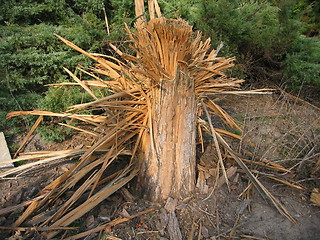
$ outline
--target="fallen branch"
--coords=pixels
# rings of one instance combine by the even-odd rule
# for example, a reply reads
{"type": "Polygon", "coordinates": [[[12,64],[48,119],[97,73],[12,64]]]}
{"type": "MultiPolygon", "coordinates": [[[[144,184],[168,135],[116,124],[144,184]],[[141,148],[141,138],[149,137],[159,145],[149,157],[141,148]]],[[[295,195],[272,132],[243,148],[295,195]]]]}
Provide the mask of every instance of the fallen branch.
{"type": "Polygon", "coordinates": [[[65,240],[74,240],[78,239],[83,238],[93,233],[102,231],[103,230],[109,227],[113,227],[117,225],[128,221],[139,216],[143,215],[156,210],[155,208],[151,208],[151,209],[146,210],[133,215],[129,217],[122,218],[118,218],[110,222],[99,226],[95,228],[85,232],[66,238],[65,240]]]}

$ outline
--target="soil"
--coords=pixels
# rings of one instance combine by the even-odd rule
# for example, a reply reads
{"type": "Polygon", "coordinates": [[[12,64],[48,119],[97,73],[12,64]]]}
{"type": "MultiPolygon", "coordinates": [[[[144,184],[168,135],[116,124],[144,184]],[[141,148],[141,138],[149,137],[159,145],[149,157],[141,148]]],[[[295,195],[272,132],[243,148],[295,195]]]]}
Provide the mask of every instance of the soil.
{"type": "MultiPolygon", "coordinates": [[[[79,220],[73,223],[72,227],[79,227],[79,232],[88,230],[118,217],[127,217],[151,208],[156,208],[151,212],[140,216],[97,233],[89,235],[85,239],[170,239],[169,229],[166,223],[168,216],[176,216],[183,239],[309,239],[320,239],[320,207],[310,201],[310,194],[313,189],[320,188],[320,174],[319,170],[320,160],[320,112],[311,106],[289,99],[284,94],[274,94],[270,95],[258,95],[242,97],[238,96],[225,96],[216,99],[217,103],[229,113],[244,130],[243,139],[240,144],[232,143],[234,149],[244,155],[249,153],[242,150],[250,151],[252,160],[266,159],[292,169],[292,173],[282,174],[283,179],[305,189],[300,190],[267,178],[267,174],[272,173],[265,170],[259,178],[264,185],[285,207],[292,216],[298,221],[295,225],[277,211],[270,202],[252,188],[248,191],[244,192],[249,183],[247,178],[233,162],[227,162],[226,167],[231,170],[232,166],[236,170],[230,177],[230,185],[229,190],[222,180],[213,191],[215,183],[215,177],[207,173],[193,196],[186,199],[179,200],[173,212],[169,213],[164,204],[151,203],[138,197],[131,183],[125,187],[129,193],[119,191],[108,198],[79,220]]],[[[36,196],[41,189],[72,166],[76,161],[67,160],[39,166],[27,172],[8,179],[0,179],[0,209],[18,204],[36,196]]],[[[37,135],[30,141],[24,151],[55,150],[78,148],[87,144],[81,135],[76,135],[61,144],[44,144],[37,135]]],[[[21,208],[9,214],[0,216],[0,226],[10,226],[25,209],[21,208]]],[[[21,232],[0,230],[2,239],[20,239],[21,232]]],[[[209,144],[204,153],[199,153],[204,162],[212,162],[215,157],[209,144]]],[[[76,233],[66,231],[65,235],[60,235],[59,240],[76,233]]],[[[61,197],[61,201],[68,199],[72,191],[61,197]]],[[[262,171],[255,165],[251,165],[250,169],[262,171]]],[[[41,235],[34,234],[33,239],[41,239],[41,235]]],[[[237,134],[237,130],[227,129],[237,134]]],[[[22,141],[21,137],[15,140],[22,141]]]]}

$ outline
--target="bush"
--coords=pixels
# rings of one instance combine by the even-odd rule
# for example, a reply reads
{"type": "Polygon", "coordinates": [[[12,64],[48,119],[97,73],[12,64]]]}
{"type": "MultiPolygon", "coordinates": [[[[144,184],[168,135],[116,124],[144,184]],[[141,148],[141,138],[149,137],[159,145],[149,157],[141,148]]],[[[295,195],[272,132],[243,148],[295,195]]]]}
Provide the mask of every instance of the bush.
{"type": "MultiPolygon", "coordinates": [[[[52,33],[57,33],[87,51],[105,53],[110,50],[106,46],[106,37],[104,13],[103,8],[107,11],[111,33],[107,41],[124,39],[123,21],[131,25],[134,18],[134,1],[110,0],[63,0],[59,1],[51,0],[35,1],[31,2],[27,0],[2,0],[0,6],[0,83],[3,87],[0,89],[1,103],[0,130],[7,132],[10,128],[19,126],[23,128],[29,125],[30,117],[17,118],[8,121],[4,118],[8,112],[18,110],[31,110],[38,107],[43,110],[54,111],[64,111],[67,106],[85,101],[86,95],[80,89],[77,93],[68,88],[58,89],[50,88],[47,97],[45,84],[68,81],[69,77],[63,70],[63,66],[73,71],[77,65],[87,66],[91,64],[91,60],[81,55],[54,37],[52,33]]],[[[49,130],[46,139],[63,139],[49,130]]],[[[12,129],[12,132],[21,132],[22,129],[12,129]]],[[[44,122],[50,125],[52,118],[44,122]]],[[[45,136],[44,127],[40,135],[45,136]]]]}
{"type": "MultiPolygon", "coordinates": [[[[39,108],[42,110],[60,113],[61,112],[65,112],[68,108],[70,106],[93,100],[91,96],[87,93],[80,87],[74,86],[69,87],[50,87],[46,94],[46,96],[39,101],[38,104],[39,108]]],[[[66,136],[71,132],[71,128],[66,128],[59,125],[60,119],[55,118],[51,117],[45,117],[41,125],[37,128],[37,132],[44,141],[48,142],[57,141],[59,142],[65,140],[66,136]]]]}
{"type": "MultiPolygon", "coordinates": [[[[92,96],[88,93],[80,86],[62,86],[58,87],[50,87],[46,94],[46,96],[39,101],[38,104],[39,108],[43,110],[60,113],[61,112],[66,112],[70,106],[77,104],[85,103],[94,100],[92,96]]],[[[46,117],[41,126],[37,128],[37,132],[38,132],[43,140],[48,142],[55,141],[60,141],[64,140],[67,135],[70,134],[71,130],[70,128],[65,128],[58,125],[60,119],[50,117],[46,117]]],[[[107,88],[103,89],[96,90],[92,88],[93,92],[98,98],[107,96],[109,93],[107,88]]],[[[83,114],[93,114],[89,111],[83,114]]],[[[76,120],[71,123],[75,124],[76,120]]]]}
{"type": "Polygon", "coordinates": [[[224,41],[224,47],[220,53],[225,56],[236,56],[239,64],[239,74],[242,73],[250,79],[260,79],[278,77],[276,80],[280,80],[279,75],[274,74],[281,70],[281,64],[290,48],[292,43],[300,34],[301,25],[299,21],[293,17],[292,12],[293,5],[291,1],[282,1],[281,5],[276,5],[269,1],[216,0],[212,1],[206,0],[201,0],[194,4],[182,6],[181,10],[181,14],[194,24],[196,28],[203,31],[212,38],[215,46],[218,46],[220,41],[224,41]]]}
{"type": "Polygon", "coordinates": [[[295,13],[299,14],[300,18],[302,22],[306,23],[304,29],[303,33],[309,37],[318,36],[320,32],[320,1],[316,0],[298,0],[295,6],[295,13]]]}
{"type": "Polygon", "coordinates": [[[320,43],[319,39],[313,38],[307,38],[301,35],[301,38],[295,42],[290,53],[288,53],[284,62],[284,76],[287,83],[291,88],[295,89],[299,89],[305,85],[311,85],[316,87],[320,89],[320,43]]]}
{"type": "Polygon", "coordinates": [[[173,8],[178,7],[180,14],[198,29],[203,31],[213,39],[213,46],[218,46],[220,41],[224,41],[224,46],[221,51],[221,55],[228,56],[236,56],[238,64],[233,70],[233,76],[260,81],[265,79],[280,83],[284,80],[289,88],[293,89],[297,89],[301,88],[303,84],[308,85],[319,86],[319,61],[320,52],[318,39],[302,37],[303,33],[310,35],[318,35],[317,27],[320,23],[320,4],[318,1],[306,0],[282,0],[284,1],[262,0],[249,1],[241,0],[201,0],[197,1],[185,0],[183,1],[174,1],[165,6],[173,8]]]}
{"type": "Polygon", "coordinates": [[[102,41],[105,36],[104,21],[102,7],[105,1],[100,0],[90,1],[76,0],[78,1],[59,1],[47,0],[39,2],[30,2],[26,0],[20,1],[12,1],[6,0],[1,3],[0,12],[0,83],[2,87],[0,90],[1,101],[0,130],[6,130],[16,124],[20,120],[6,121],[5,117],[8,112],[16,110],[31,110],[37,107],[38,99],[42,99],[47,88],[43,85],[56,82],[67,81],[68,75],[64,72],[62,66],[72,70],[79,64],[86,66],[92,63],[89,59],[78,54],[52,35],[56,33],[75,43],[80,47],[90,51],[98,51],[102,46],[102,41]],[[93,4],[91,9],[89,3],[93,4]]]}

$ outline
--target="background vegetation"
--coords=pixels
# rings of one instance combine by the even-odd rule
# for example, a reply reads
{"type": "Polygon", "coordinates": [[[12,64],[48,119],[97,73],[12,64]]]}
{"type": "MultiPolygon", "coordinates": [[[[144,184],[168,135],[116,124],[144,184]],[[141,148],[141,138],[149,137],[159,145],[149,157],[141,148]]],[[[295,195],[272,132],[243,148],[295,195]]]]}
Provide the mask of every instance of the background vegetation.
{"type": "MultiPolygon", "coordinates": [[[[74,71],[78,64],[86,66],[91,64],[90,60],[80,55],[63,44],[52,35],[56,33],[71,41],[87,51],[110,54],[107,42],[112,41],[120,46],[125,38],[123,27],[124,21],[132,28],[134,17],[134,0],[128,0],[11,0],[2,0],[0,8],[0,81],[0,130],[13,134],[22,130],[29,125],[30,118],[17,118],[9,121],[5,120],[5,115],[9,112],[15,110],[30,110],[36,108],[53,111],[62,111],[69,105],[90,99],[90,96],[84,96],[82,90],[66,87],[60,88],[44,87],[45,84],[68,81],[68,75],[63,71],[62,66],[74,71]],[[111,35],[107,35],[105,24],[104,7],[108,17],[111,35]]],[[[225,56],[236,56],[238,63],[231,75],[240,77],[250,81],[271,81],[293,90],[310,89],[320,90],[320,43],[319,39],[320,19],[320,2],[315,0],[175,0],[168,1],[158,0],[166,17],[181,17],[187,20],[198,30],[202,30],[206,36],[212,38],[213,46],[218,46],[222,41],[224,46],[220,52],[225,56]]],[[[52,130],[40,130],[42,136],[48,140],[63,140],[62,129],[58,131],[52,130]]],[[[50,125],[51,119],[47,119],[46,123],[50,125]]]]}

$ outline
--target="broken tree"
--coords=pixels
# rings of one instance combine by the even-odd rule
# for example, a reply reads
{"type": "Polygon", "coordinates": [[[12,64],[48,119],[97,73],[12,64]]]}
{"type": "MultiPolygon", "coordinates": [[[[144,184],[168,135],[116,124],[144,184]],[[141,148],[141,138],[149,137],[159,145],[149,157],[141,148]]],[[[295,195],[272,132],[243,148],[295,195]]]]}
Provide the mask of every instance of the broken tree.
{"type": "MultiPolygon", "coordinates": [[[[48,226],[57,230],[43,234],[48,239],[53,237],[62,229],[86,213],[138,175],[138,182],[144,190],[147,197],[153,200],[163,200],[169,197],[182,198],[191,194],[195,187],[195,171],[196,137],[203,143],[201,132],[205,131],[212,135],[219,158],[218,168],[222,169],[225,175],[223,159],[220,147],[225,149],[248,175],[256,187],[267,194],[265,190],[240,159],[230,148],[221,135],[235,137],[235,134],[213,127],[208,111],[218,116],[231,128],[239,128],[229,115],[207,96],[238,88],[242,80],[227,77],[223,70],[233,65],[234,58],[217,57],[219,50],[211,50],[210,39],[202,41],[201,33],[195,33],[190,25],[182,19],[167,19],[162,17],[155,1],[149,1],[155,12],[150,13],[150,21],[145,21],[144,17],[137,19],[136,30],[131,31],[126,27],[135,54],[125,54],[110,43],[110,47],[119,55],[119,59],[109,56],[89,53],[60,36],[55,35],[66,44],[81,53],[97,62],[96,66],[88,69],[77,68],[91,78],[91,80],[81,80],[68,69],[66,70],[74,82],[56,84],[57,87],[79,85],[93,97],[94,101],[71,106],[67,113],[55,113],[44,111],[22,111],[9,113],[9,117],[24,115],[52,116],[72,119],[78,121],[77,125],[63,124],[95,139],[91,147],[78,150],[62,151],[54,153],[37,153],[23,158],[36,158],[46,162],[67,157],[81,156],[79,162],[72,168],[43,189],[39,197],[23,205],[28,207],[15,223],[15,227],[26,221],[32,215],[37,214],[32,220],[41,226],[48,226]],[[108,175],[106,170],[114,161],[124,155],[130,156],[130,160],[122,170],[108,175]],[[73,194],[67,202],[58,202],[59,197],[80,182],[83,183],[73,194]],[[58,210],[46,218],[42,217],[44,206],[58,206],[58,210]],[[108,89],[110,96],[98,95],[100,88],[108,89]],[[102,110],[100,115],[89,115],[85,113],[95,110],[102,110]],[[88,192],[87,201],[80,203],[80,198],[88,192]],[[200,117],[205,111],[208,123],[200,117]],[[156,11],[158,18],[154,17],[156,11]]],[[[269,197],[283,215],[289,215],[276,200],[269,197]]],[[[0,178],[19,171],[19,167],[13,171],[2,173],[0,178]]],[[[8,209],[1,212],[12,211],[8,209]]],[[[139,13],[144,11],[137,9],[139,13]]],[[[13,161],[23,160],[19,158],[13,161]]]]}
{"type": "Polygon", "coordinates": [[[162,18],[158,6],[149,1],[150,22],[145,22],[143,2],[136,0],[136,15],[141,17],[137,20],[137,31],[131,37],[138,57],[137,62],[141,73],[148,78],[148,123],[149,131],[144,134],[140,149],[140,161],[141,165],[139,177],[139,183],[148,198],[155,200],[166,200],[169,196],[179,198],[189,196],[195,189],[196,140],[197,118],[199,98],[206,91],[210,92],[221,83],[226,83],[225,87],[230,88],[236,87],[241,81],[232,79],[220,78],[225,76],[220,70],[232,66],[231,59],[217,58],[217,51],[213,50],[208,57],[206,54],[210,47],[210,39],[202,43],[200,34],[196,35],[192,30],[191,26],[181,19],[177,20],[162,18]],[[154,8],[159,18],[154,18],[154,8]]]}

